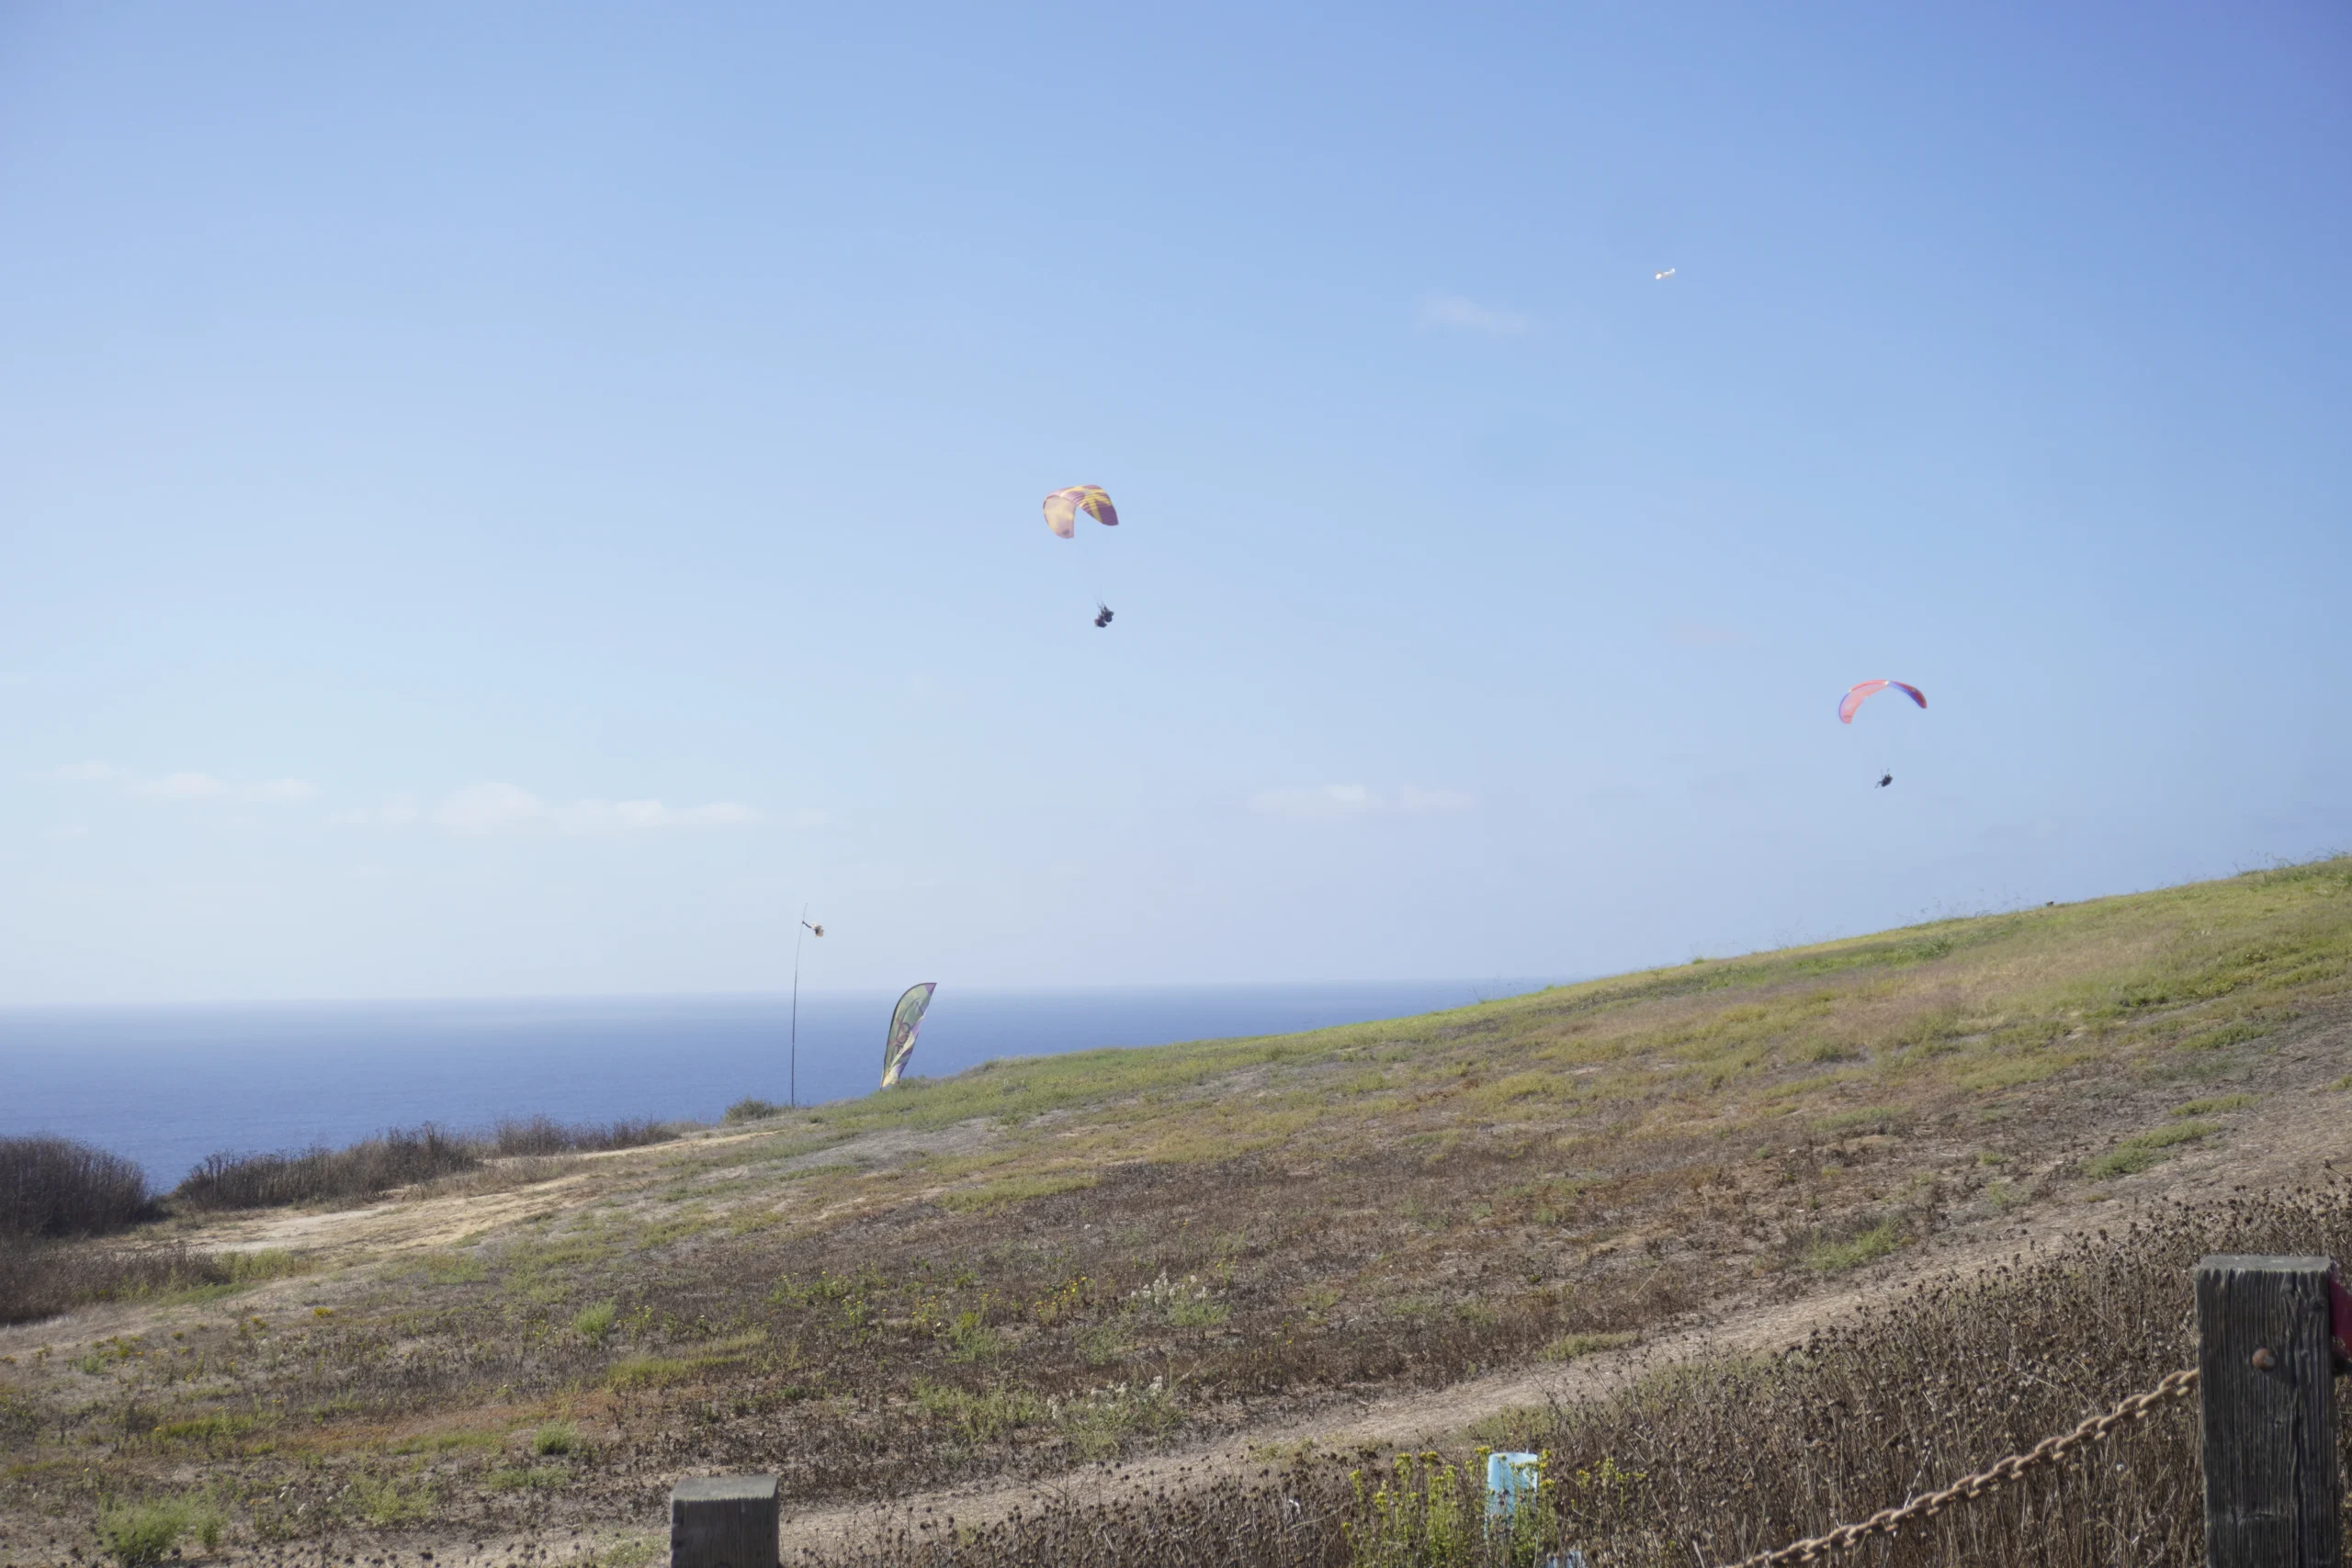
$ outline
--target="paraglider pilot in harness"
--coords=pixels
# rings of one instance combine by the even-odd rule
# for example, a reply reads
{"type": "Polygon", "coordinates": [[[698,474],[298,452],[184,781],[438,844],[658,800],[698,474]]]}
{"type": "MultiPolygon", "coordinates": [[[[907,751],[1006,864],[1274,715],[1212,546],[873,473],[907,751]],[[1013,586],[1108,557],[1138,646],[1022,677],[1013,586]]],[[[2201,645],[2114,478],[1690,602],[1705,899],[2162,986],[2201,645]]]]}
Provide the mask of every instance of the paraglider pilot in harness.
{"type": "Polygon", "coordinates": [[[1093,625],[1099,628],[1107,627],[1114,620],[1114,612],[1106,605],[1098,604],[1098,613],[1093,621],[1093,625]]]}

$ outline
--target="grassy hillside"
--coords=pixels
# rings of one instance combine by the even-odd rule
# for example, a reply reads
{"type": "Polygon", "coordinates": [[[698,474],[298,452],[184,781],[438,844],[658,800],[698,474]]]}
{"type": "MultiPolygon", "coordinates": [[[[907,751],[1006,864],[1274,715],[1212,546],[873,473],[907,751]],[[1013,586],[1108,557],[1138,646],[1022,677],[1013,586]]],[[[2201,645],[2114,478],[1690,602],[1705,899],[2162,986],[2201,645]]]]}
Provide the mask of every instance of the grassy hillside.
{"type": "Polygon", "coordinates": [[[0,1335],[0,1510],[19,1540],[74,1527],[107,1495],[209,1488],[239,1539],[656,1519],[670,1478],[708,1468],[781,1470],[794,1506],[1003,1472],[1033,1474],[1314,1409],[1350,1390],[1441,1382],[1519,1359],[1568,1357],[1634,1340],[1681,1309],[1804,1290],[1951,1230],[2092,1191],[2126,1190],[2181,1149],[2229,1145],[2269,1097],[2345,1089],[2341,1047],[2312,1031],[2344,1010],[2352,983],[2352,862],[2333,861],[2140,896],[1923,926],[1863,939],[1624,976],[1420,1018],[1280,1037],[1020,1060],[650,1149],[495,1165],[360,1213],[180,1221],[171,1236],[198,1260],[223,1246],[269,1248],[267,1267],[191,1272],[144,1295],[0,1335]]]}

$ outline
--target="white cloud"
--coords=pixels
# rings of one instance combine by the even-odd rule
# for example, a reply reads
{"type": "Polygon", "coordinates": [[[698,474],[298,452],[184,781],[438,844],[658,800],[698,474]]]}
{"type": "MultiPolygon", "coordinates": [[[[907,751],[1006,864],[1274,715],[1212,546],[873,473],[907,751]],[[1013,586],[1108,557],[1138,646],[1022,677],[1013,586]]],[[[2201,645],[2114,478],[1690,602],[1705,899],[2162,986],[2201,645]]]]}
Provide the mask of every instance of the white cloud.
{"type": "Polygon", "coordinates": [[[658,800],[608,802],[590,799],[553,808],[550,816],[560,830],[580,833],[601,833],[675,828],[743,826],[760,821],[760,814],[749,807],[729,801],[692,807],[672,807],[658,800]]]}
{"type": "MultiPolygon", "coordinates": [[[[428,817],[433,824],[453,831],[477,834],[524,831],[602,835],[661,829],[744,826],[763,821],[762,814],[750,807],[729,801],[673,807],[659,800],[610,801],[593,798],[554,805],[513,784],[492,782],[467,786],[447,794],[428,817]]],[[[797,812],[786,819],[796,825],[813,825],[823,814],[797,812]]]]}
{"type": "Polygon", "coordinates": [[[1355,815],[1370,808],[1371,793],[1361,785],[1332,784],[1315,788],[1293,788],[1261,791],[1250,799],[1251,808],[1262,814],[1303,818],[1355,815]]]}
{"type": "Polygon", "coordinates": [[[1396,798],[1395,809],[1408,813],[1455,813],[1469,810],[1476,805],[1476,796],[1466,792],[1453,790],[1421,790],[1407,784],[1400,788],[1396,798]]]}
{"type": "MultiPolygon", "coordinates": [[[[413,796],[395,794],[376,806],[333,811],[324,820],[338,827],[400,829],[424,822],[458,833],[542,832],[576,835],[612,835],[666,829],[745,826],[766,820],[755,808],[729,800],[675,807],[657,799],[624,800],[586,799],[554,804],[507,782],[484,782],[452,791],[428,810],[413,796]]],[[[111,785],[125,795],[157,802],[299,805],[317,799],[322,792],[310,782],[293,777],[247,783],[190,770],[147,777],[107,762],[93,761],[62,765],[33,776],[65,782],[111,785]]],[[[815,827],[829,819],[822,811],[797,810],[783,817],[789,827],[815,827]]]]}
{"type": "Polygon", "coordinates": [[[390,797],[379,807],[357,808],[330,814],[326,821],[334,826],[400,828],[411,825],[419,820],[423,815],[413,797],[402,795],[390,797]]]}
{"type": "Polygon", "coordinates": [[[130,784],[129,793],[153,799],[275,804],[299,804],[316,797],[317,788],[304,780],[289,778],[243,784],[199,773],[182,772],[130,784]]]}
{"type": "Polygon", "coordinates": [[[1331,818],[1379,815],[1414,815],[1460,812],[1475,807],[1476,798],[1468,793],[1452,790],[1425,790],[1407,785],[1387,795],[1359,784],[1328,784],[1324,786],[1265,790],[1251,797],[1250,807],[1261,814],[1297,818],[1331,818]]]}
{"type": "Polygon", "coordinates": [[[131,776],[129,770],[98,760],[57,766],[33,776],[58,782],[96,783],[124,780],[131,776]]]}
{"type": "Polygon", "coordinates": [[[1450,295],[1425,302],[1419,315],[1419,324],[1424,330],[1431,327],[1474,332],[1498,337],[1523,336],[1534,326],[1528,317],[1516,313],[1490,309],[1461,297],[1450,295]]]}
{"type": "Polygon", "coordinates": [[[461,788],[447,795],[431,815],[434,824],[459,831],[490,832],[519,827],[542,825],[547,810],[545,802],[520,787],[500,783],[487,783],[461,788]]]}
{"type": "Polygon", "coordinates": [[[212,801],[250,804],[299,804],[314,798],[320,792],[305,780],[290,778],[242,784],[197,772],[179,772],[143,779],[129,769],[96,760],[62,765],[37,776],[59,782],[119,784],[125,794],[142,798],[171,801],[212,801]]]}

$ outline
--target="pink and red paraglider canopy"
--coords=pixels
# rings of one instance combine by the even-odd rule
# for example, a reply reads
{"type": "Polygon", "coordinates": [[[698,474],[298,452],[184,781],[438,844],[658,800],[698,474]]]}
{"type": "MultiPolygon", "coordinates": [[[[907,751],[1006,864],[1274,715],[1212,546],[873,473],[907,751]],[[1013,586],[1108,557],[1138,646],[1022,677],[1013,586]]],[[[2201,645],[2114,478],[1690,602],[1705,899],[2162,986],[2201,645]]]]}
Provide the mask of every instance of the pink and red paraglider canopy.
{"type": "Polygon", "coordinates": [[[1850,724],[1862,703],[1872,694],[1890,687],[1905,693],[1923,710],[1928,705],[1924,694],[1917,688],[1902,682],[1880,679],[1861,682],[1851,688],[1840,701],[1838,711],[1840,722],[1850,724]]]}

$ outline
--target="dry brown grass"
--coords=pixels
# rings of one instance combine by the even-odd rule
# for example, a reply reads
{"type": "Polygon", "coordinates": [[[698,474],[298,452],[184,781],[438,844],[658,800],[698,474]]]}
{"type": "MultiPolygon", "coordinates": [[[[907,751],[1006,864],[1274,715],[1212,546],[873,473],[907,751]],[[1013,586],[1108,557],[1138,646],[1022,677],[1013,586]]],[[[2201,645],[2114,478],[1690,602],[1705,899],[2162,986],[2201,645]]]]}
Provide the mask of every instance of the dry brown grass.
{"type": "Polygon", "coordinates": [[[413,1129],[393,1129],[345,1147],[261,1153],[217,1152],[202,1160],[171,1194],[175,1207],[197,1213],[362,1201],[399,1190],[493,1190],[533,1180],[550,1179],[550,1163],[568,1156],[641,1147],[671,1141],[688,1130],[685,1124],[639,1121],[565,1125],[543,1116],[502,1121],[486,1133],[454,1132],[430,1123],[413,1129]]]}
{"type": "Polygon", "coordinates": [[[202,1300],[224,1294],[235,1288],[302,1272],[300,1262],[284,1252],[225,1253],[198,1249],[180,1243],[137,1246],[74,1246],[29,1242],[0,1252],[0,1323],[37,1321],[95,1303],[151,1301],[163,1299],[202,1300]]]}

